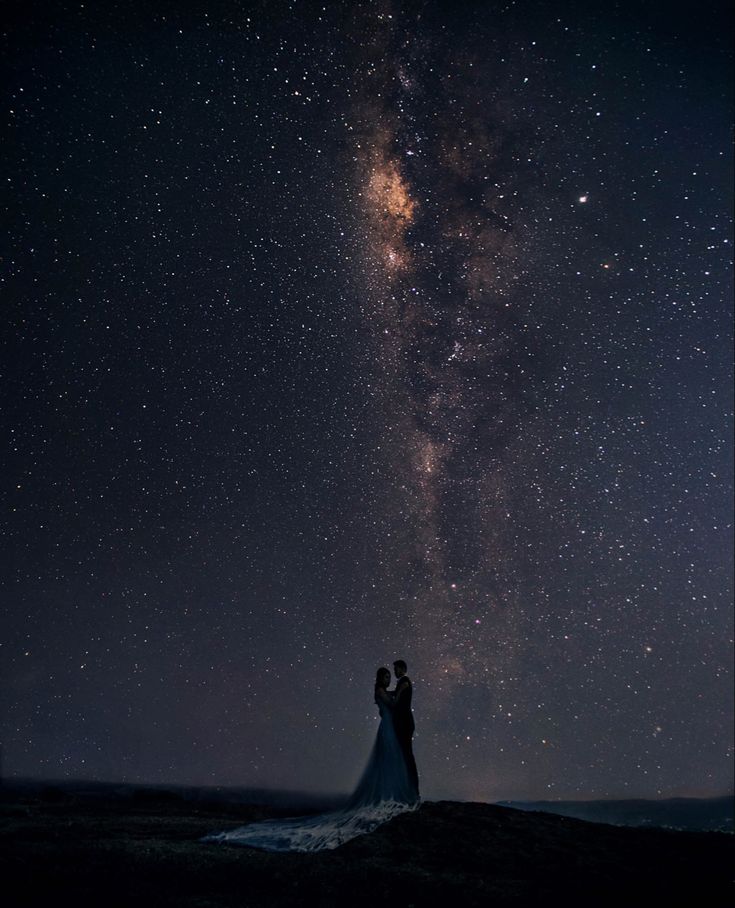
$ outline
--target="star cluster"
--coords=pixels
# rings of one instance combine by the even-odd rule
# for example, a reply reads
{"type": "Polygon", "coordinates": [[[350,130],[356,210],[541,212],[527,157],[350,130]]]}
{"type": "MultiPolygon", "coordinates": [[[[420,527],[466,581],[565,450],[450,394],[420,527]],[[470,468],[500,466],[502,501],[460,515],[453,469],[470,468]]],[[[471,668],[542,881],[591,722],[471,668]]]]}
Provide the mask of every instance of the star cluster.
{"type": "Polygon", "coordinates": [[[1,729],[6,774],[349,791],[364,764],[376,728],[371,686],[377,666],[405,657],[415,686],[416,754],[426,796],[482,799],[716,794],[730,786],[732,769],[731,258],[730,50],[722,11],[693,24],[671,10],[594,4],[277,3],[67,6],[16,11],[3,34],[7,251],[4,257],[4,540],[1,729]]]}

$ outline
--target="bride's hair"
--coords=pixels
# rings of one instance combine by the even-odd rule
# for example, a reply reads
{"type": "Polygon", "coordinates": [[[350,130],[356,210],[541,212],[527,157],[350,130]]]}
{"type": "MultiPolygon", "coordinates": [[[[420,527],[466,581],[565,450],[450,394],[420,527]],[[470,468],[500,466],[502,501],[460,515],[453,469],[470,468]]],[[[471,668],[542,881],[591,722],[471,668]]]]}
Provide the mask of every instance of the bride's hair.
{"type": "Polygon", "coordinates": [[[384,667],[382,667],[377,670],[374,690],[376,695],[379,688],[382,688],[386,686],[383,682],[383,679],[386,674],[390,677],[390,673],[388,669],[384,667]]]}

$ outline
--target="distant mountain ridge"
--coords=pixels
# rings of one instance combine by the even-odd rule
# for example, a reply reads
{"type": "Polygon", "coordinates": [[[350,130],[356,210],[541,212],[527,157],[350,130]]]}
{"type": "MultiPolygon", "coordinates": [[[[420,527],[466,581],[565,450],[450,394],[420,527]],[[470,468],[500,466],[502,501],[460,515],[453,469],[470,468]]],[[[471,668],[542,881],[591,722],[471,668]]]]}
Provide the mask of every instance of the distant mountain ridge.
{"type": "Polygon", "coordinates": [[[734,832],[735,796],[727,795],[713,798],[671,798],[659,800],[638,799],[574,801],[497,801],[497,805],[528,811],[548,813],[611,825],[641,827],[656,827],[692,831],[734,832]]]}
{"type": "MultiPolygon", "coordinates": [[[[130,798],[138,800],[179,800],[188,802],[256,805],[309,812],[335,808],[344,803],[346,795],[314,793],[245,787],[166,785],[86,780],[51,780],[11,777],[5,779],[0,787],[0,794],[24,793],[49,798],[67,796],[89,798],[130,798]]],[[[659,800],[652,799],[529,801],[504,800],[491,803],[528,812],[542,812],[594,822],[620,826],[666,828],[693,831],[735,832],[735,795],[724,795],[710,798],[671,798],[659,800]]]]}
{"type": "Polygon", "coordinates": [[[305,811],[331,809],[344,803],[347,798],[345,794],[329,794],[234,786],[206,786],[102,781],[78,779],[41,779],[17,777],[11,777],[3,780],[0,786],[0,798],[5,791],[6,796],[21,794],[49,799],[71,797],[90,799],[103,799],[107,798],[145,800],[176,800],[188,802],[261,805],[269,807],[295,809],[305,811]]]}

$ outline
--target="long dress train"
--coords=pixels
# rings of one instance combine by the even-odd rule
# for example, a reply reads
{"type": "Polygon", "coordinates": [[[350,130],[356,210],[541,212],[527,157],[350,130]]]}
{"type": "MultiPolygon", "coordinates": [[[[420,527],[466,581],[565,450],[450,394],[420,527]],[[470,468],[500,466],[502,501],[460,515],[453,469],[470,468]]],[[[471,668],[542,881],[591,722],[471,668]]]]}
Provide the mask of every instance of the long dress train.
{"type": "Polygon", "coordinates": [[[201,841],[237,844],[269,851],[293,851],[306,852],[335,848],[353,838],[369,832],[398,814],[416,809],[421,801],[410,779],[403,754],[395,732],[390,707],[381,701],[376,699],[381,718],[374,745],[360,781],[345,806],[341,809],[309,817],[296,817],[255,822],[228,832],[215,833],[204,837],[201,841]]]}

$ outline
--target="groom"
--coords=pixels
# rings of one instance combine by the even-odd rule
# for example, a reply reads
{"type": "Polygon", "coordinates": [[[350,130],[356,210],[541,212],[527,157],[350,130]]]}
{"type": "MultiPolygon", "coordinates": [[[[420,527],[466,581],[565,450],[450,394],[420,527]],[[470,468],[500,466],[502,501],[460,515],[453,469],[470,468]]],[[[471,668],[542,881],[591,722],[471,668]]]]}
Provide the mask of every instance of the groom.
{"type": "Polygon", "coordinates": [[[412,737],[414,733],[415,727],[411,706],[412,694],[412,686],[411,681],[407,674],[407,663],[403,660],[398,660],[393,663],[394,671],[397,680],[394,692],[395,700],[392,713],[397,738],[402,750],[407,767],[409,776],[418,797],[419,791],[418,774],[412,748],[412,737]]]}

